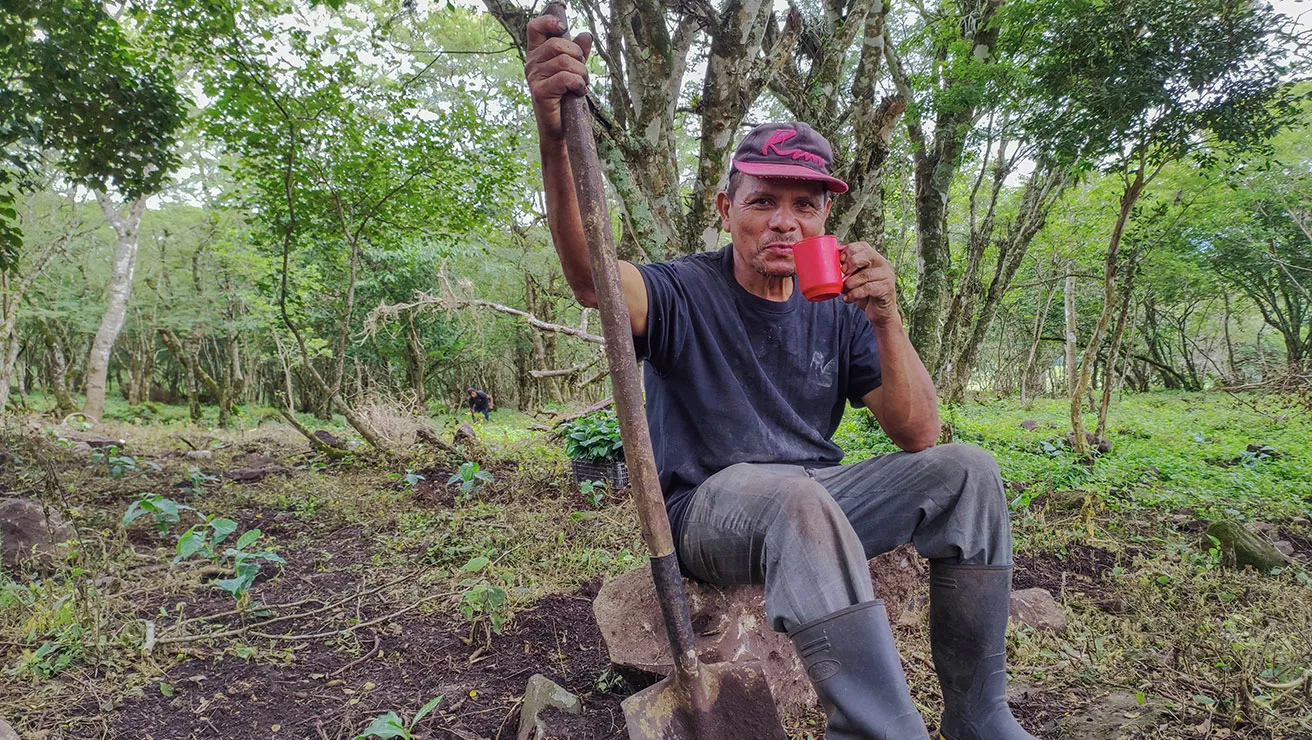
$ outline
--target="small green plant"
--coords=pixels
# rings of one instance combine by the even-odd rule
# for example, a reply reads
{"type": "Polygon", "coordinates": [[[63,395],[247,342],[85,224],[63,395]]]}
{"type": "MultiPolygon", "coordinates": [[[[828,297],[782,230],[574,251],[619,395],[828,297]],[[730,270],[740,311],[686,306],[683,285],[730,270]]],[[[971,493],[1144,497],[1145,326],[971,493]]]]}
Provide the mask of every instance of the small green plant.
{"type": "Polygon", "coordinates": [[[130,455],[120,453],[119,447],[115,446],[105,447],[92,452],[91,457],[92,462],[104,465],[112,478],[119,479],[138,471],[136,459],[130,455]]]}
{"type": "Polygon", "coordinates": [[[352,740],[367,740],[371,738],[413,740],[413,733],[416,726],[423,718],[433,711],[443,699],[443,695],[438,695],[427,703],[407,722],[404,718],[393,711],[374,717],[369,726],[364,729],[361,734],[356,736],[352,740]]]}
{"type": "Polygon", "coordinates": [[[419,482],[426,480],[425,476],[416,472],[412,469],[408,468],[404,474],[398,473],[393,473],[389,475],[390,478],[403,480],[406,485],[412,492],[419,482]]]}
{"type": "Polygon", "coordinates": [[[195,495],[199,495],[204,493],[204,485],[219,481],[218,477],[204,473],[197,468],[192,467],[188,475],[188,486],[186,490],[195,495]]]}
{"type": "Polygon", "coordinates": [[[236,531],[238,523],[230,519],[206,516],[204,523],[191,526],[178,540],[174,564],[199,553],[218,565],[231,560],[234,576],[215,581],[217,586],[241,602],[246,600],[251,586],[261,570],[261,562],[284,563],[284,559],[272,551],[248,549],[263,536],[260,529],[248,530],[239,536],[234,545],[220,552],[219,546],[236,531]]]}
{"type": "Polygon", "coordinates": [[[617,420],[611,411],[601,411],[581,417],[566,426],[563,433],[566,452],[571,459],[596,463],[605,463],[623,459],[623,447],[617,420]]]}
{"type": "Polygon", "coordinates": [[[469,496],[473,490],[487,482],[491,482],[494,478],[491,473],[481,470],[479,463],[472,461],[467,461],[460,468],[457,473],[453,474],[447,481],[448,485],[458,485],[461,495],[469,496]]]}
{"type": "Polygon", "coordinates": [[[580,482],[580,490],[585,499],[596,509],[600,509],[605,495],[608,489],[607,481],[601,480],[596,481],[590,480],[584,480],[580,482]]]}
{"type": "Polygon", "coordinates": [[[121,522],[122,526],[126,528],[134,521],[148,514],[152,517],[154,528],[161,534],[167,533],[172,525],[180,521],[180,511],[193,508],[177,503],[172,500],[154,493],[142,493],[140,498],[132,503],[124,515],[121,522]]]}
{"type": "Polygon", "coordinates": [[[486,557],[479,556],[470,559],[460,570],[473,575],[461,581],[461,585],[464,589],[459,606],[461,612],[471,624],[471,631],[467,643],[472,644],[479,627],[483,628],[485,639],[490,642],[492,633],[500,634],[507,620],[510,616],[506,608],[507,596],[505,589],[478,575],[482,571],[491,569],[491,561],[486,557]]]}

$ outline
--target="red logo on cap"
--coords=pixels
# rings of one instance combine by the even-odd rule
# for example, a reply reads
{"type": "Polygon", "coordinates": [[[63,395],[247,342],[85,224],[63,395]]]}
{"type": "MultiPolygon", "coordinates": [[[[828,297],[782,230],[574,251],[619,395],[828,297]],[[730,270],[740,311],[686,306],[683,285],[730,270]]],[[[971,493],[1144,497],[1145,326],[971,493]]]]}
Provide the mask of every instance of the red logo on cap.
{"type": "Polygon", "coordinates": [[[781,129],[774,132],[762,148],[762,155],[768,155],[772,154],[783,157],[789,157],[794,160],[803,160],[811,162],[820,167],[826,167],[826,161],[817,154],[799,149],[779,149],[780,145],[797,136],[797,131],[788,129],[781,129]]]}

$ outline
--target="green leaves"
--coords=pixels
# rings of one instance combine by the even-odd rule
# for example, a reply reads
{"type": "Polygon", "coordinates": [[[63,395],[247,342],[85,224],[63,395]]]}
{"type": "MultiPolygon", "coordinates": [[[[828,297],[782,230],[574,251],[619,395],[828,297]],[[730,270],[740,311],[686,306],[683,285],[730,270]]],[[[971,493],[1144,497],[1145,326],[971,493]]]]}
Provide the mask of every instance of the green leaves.
{"type": "Polygon", "coordinates": [[[607,462],[623,459],[623,446],[616,417],[609,411],[601,411],[580,418],[567,425],[563,434],[567,454],[573,459],[591,462],[607,462]]]}

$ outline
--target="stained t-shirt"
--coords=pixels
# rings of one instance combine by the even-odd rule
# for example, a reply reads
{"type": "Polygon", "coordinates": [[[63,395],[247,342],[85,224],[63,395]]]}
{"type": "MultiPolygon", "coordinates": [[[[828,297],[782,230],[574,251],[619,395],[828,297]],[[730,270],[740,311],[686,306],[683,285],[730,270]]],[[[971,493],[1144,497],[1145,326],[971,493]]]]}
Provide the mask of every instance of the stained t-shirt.
{"type": "Polygon", "coordinates": [[[733,249],[729,245],[718,251],[701,253],[669,262],[638,266],[647,288],[648,304],[647,336],[634,338],[638,358],[645,361],[646,409],[661,486],[677,543],[690,493],[709,476],[736,463],[789,463],[819,467],[837,464],[844,454],[830,439],[841,420],[846,400],[859,407],[862,397],[881,384],[879,353],[872,326],[863,311],[838,299],[816,303],[807,301],[795,285],[788,301],[773,301],[750,294],[733,276],[733,249]]]}

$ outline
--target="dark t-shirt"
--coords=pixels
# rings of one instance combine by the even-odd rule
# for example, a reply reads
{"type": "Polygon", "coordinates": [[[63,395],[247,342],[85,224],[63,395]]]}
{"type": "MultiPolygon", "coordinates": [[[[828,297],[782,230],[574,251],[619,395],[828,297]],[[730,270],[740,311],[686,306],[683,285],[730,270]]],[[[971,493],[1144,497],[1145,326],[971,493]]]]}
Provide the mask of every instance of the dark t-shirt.
{"type": "Polygon", "coordinates": [[[474,391],[474,395],[469,398],[469,403],[472,411],[480,413],[489,410],[489,397],[484,391],[474,391]]]}
{"type": "Polygon", "coordinates": [[[645,360],[646,408],[659,476],[677,543],[690,492],[714,473],[738,462],[803,464],[819,467],[837,464],[844,454],[830,439],[842,418],[845,400],[860,406],[862,397],[881,383],[878,349],[871,324],[861,310],[840,300],[809,303],[795,286],[787,302],[770,301],[751,294],[733,278],[732,249],[727,246],[719,251],[702,253],[664,263],[639,266],[649,297],[647,336],[634,338],[639,360],[645,360]]]}

